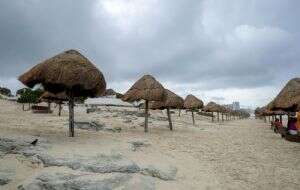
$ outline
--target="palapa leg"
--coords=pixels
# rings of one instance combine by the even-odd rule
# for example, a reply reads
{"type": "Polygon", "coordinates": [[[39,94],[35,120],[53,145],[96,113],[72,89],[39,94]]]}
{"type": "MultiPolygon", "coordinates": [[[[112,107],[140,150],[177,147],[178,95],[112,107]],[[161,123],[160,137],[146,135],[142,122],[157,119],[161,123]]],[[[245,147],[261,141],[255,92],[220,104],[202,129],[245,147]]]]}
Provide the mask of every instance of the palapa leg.
{"type": "Polygon", "coordinates": [[[51,104],[48,100],[48,112],[50,112],[51,108],[51,104]]]}
{"type": "Polygon", "coordinates": [[[169,124],[170,129],[172,132],[173,128],[171,118],[171,116],[169,108],[167,108],[167,112],[169,124]]]}
{"type": "Polygon", "coordinates": [[[145,125],[144,130],[147,134],[148,130],[148,107],[149,103],[147,99],[145,103],[146,104],[145,109],[145,125]]]}
{"type": "Polygon", "coordinates": [[[194,113],[192,109],[192,115],[193,125],[195,125],[194,113]]]}
{"type": "Polygon", "coordinates": [[[181,115],[181,109],[179,109],[179,118],[181,115]]]}
{"type": "Polygon", "coordinates": [[[224,122],[224,117],[223,113],[221,113],[222,117],[222,122],[224,122]]]}
{"type": "Polygon", "coordinates": [[[62,108],[61,104],[59,104],[59,109],[58,116],[61,116],[61,112],[62,108]]]}
{"type": "Polygon", "coordinates": [[[212,122],[214,122],[214,112],[212,112],[212,122]]]}
{"type": "Polygon", "coordinates": [[[220,119],[219,116],[219,112],[217,112],[217,119],[218,123],[220,119]]]}
{"type": "Polygon", "coordinates": [[[278,116],[281,118],[279,118],[281,123],[282,123],[282,115],[278,116]]]}
{"type": "Polygon", "coordinates": [[[69,137],[74,137],[74,97],[72,96],[70,97],[69,98],[69,137]]]}

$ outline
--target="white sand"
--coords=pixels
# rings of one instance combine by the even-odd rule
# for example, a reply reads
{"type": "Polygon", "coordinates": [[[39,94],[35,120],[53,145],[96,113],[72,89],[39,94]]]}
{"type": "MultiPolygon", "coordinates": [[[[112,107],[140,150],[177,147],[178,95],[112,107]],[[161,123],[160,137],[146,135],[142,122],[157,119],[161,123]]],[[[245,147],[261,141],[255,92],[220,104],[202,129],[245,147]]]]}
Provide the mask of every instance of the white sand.
{"type": "MultiPolygon", "coordinates": [[[[67,110],[63,111],[62,117],[57,117],[57,108],[53,114],[34,114],[22,111],[22,106],[16,103],[0,100],[0,136],[12,135],[21,137],[25,135],[40,136],[48,140],[51,146],[48,153],[52,155],[71,155],[76,154],[88,156],[104,153],[116,152],[121,153],[138,164],[171,165],[177,167],[178,171],[175,181],[165,181],[157,180],[156,187],[161,190],[170,189],[176,190],[207,189],[300,189],[300,144],[285,141],[271,131],[268,125],[258,120],[247,120],[226,122],[221,124],[211,123],[209,118],[196,116],[196,126],[192,126],[191,116],[183,111],[180,119],[177,114],[173,114],[174,125],[175,131],[170,131],[167,127],[169,122],[150,119],[150,132],[146,135],[139,124],[144,120],[140,117],[131,123],[124,123],[123,117],[112,117],[117,114],[113,110],[137,110],[133,108],[121,108],[111,107],[109,112],[94,113],[86,114],[84,107],[76,108],[75,121],[97,121],[108,126],[123,128],[121,133],[100,132],[75,129],[76,137],[72,138],[67,137],[68,115],[67,110]],[[147,140],[151,145],[135,152],[131,151],[129,141],[138,140],[147,140]]],[[[11,167],[16,168],[17,176],[5,189],[15,189],[27,177],[39,171],[42,167],[32,165],[23,158],[17,155],[8,155],[0,160],[0,168],[11,167]]],[[[161,111],[150,111],[154,117],[167,117],[161,111]]]]}

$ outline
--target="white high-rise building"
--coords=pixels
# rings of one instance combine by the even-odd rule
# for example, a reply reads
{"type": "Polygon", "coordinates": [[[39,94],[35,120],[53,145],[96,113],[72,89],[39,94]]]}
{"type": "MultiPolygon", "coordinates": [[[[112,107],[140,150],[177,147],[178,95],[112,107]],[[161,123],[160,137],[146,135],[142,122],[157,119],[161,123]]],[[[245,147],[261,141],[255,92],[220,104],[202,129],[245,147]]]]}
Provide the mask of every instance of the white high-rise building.
{"type": "Polygon", "coordinates": [[[240,103],[238,102],[233,102],[232,105],[232,109],[235,110],[239,110],[240,108],[240,103]]]}

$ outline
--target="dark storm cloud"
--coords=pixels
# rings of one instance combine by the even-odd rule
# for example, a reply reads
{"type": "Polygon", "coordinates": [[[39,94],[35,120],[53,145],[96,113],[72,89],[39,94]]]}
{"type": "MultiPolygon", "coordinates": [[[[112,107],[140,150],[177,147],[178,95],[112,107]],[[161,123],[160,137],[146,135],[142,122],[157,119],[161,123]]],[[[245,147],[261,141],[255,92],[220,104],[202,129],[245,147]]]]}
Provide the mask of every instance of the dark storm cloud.
{"type": "Polygon", "coordinates": [[[147,1],[129,0],[102,1],[90,0],[85,1],[65,0],[44,1],[40,0],[1,0],[0,5],[0,66],[0,82],[12,84],[11,80],[37,63],[64,50],[72,48],[78,49],[102,70],[109,84],[115,84],[128,81],[133,81],[145,73],[151,73],[164,83],[195,87],[200,91],[231,88],[247,89],[274,86],[280,86],[292,77],[299,76],[300,66],[298,62],[300,55],[300,29],[294,18],[300,18],[300,2],[296,0],[259,0],[247,1],[233,0],[229,1],[197,0],[162,1],[152,0],[147,1]]]}

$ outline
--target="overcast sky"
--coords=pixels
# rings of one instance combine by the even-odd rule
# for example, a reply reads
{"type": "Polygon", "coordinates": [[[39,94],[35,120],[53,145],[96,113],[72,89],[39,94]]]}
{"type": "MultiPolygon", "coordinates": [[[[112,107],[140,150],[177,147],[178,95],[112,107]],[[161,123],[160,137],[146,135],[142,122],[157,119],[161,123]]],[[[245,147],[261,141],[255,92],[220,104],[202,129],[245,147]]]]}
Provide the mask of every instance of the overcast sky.
{"type": "Polygon", "coordinates": [[[300,76],[300,26],[298,20],[300,16],[300,0],[162,0],[86,0],[82,1],[72,0],[0,0],[0,86],[7,86],[14,91],[23,86],[17,80],[18,76],[44,59],[49,58],[67,49],[77,49],[94,63],[103,73],[106,79],[108,87],[124,93],[138,78],[145,74],[152,74],[167,88],[182,96],[192,93],[207,102],[211,100],[221,103],[229,103],[233,101],[239,101],[244,105],[248,105],[253,107],[263,105],[272,99],[289,79],[300,76]]]}

